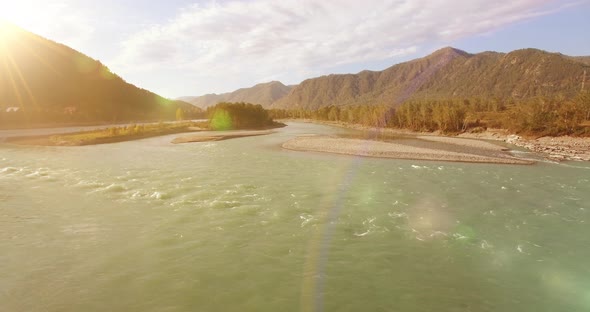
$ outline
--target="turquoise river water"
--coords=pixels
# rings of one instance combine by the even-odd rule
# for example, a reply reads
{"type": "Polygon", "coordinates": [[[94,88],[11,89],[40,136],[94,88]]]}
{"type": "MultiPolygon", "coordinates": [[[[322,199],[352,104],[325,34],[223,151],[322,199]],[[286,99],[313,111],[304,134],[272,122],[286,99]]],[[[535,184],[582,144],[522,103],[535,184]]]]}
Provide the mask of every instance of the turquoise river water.
{"type": "Polygon", "coordinates": [[[174,145],[168,143],[177,135],[113,144],[79,147],[28,147],[0,144],[0,311],[520,311],[590,311],[590,163],[539,164],[531,166],[517,166],[381,159],[282,150],[279,144],[299,134],[337,134],[349,131],[320,125],[294,123],[272,135],[215,142],[174,145]]]}

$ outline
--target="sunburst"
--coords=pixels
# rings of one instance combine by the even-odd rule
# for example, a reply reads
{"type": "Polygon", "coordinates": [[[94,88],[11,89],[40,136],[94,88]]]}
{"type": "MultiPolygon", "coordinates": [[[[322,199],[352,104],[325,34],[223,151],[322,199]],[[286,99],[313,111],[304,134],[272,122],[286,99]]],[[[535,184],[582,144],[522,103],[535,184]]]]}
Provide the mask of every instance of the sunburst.
{"type": "Polygon", "coordinates": [[[36,100],[31,90],[22,73],[10,52],[9,45],[14,44],[14,41],[18,39],[19,33],[19,28],[8,22],[0,20],[0,75],[5,75],[8,85],[1,87],[12,88],[17,99],[19,107],[24,111],[27,109],[24,104],[24,100],[18,86],[20,84],[23,88],[33,104],[36,106],[36,100]]]}

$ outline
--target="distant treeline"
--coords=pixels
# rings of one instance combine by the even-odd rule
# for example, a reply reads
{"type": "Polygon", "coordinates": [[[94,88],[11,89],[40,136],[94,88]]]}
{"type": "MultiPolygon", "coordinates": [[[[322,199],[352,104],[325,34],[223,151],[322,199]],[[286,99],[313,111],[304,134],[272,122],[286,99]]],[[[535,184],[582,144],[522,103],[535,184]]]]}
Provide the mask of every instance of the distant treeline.
{"type": "Polygon", "coordinates": [[[590,136],[590,92],[585,92],[573,99],[541,97],[519,101],[511,100],[458,99],[440,100],[414,100],[406,102],[396,108],[388,105],[363,105],[339,107],[335,106],[328,106],[315,111],[307,110],[288,110],[276,109],[270,111],[270,116],[277,119],[287,118],[335,121],[377,127],[402,128],[418,131],[434,131],[438,130],[446,133],[473,132],[482,131],[488,128],[501,128],[526,135],[547,136],[567,135],[590,136]]]}
{"type": "Polygon", "coordinates": [[[146,107],[142,108],[140,104],[123,106],[107,105],[92,108],[84,105],[64,107],[25,109],[18,107],[4,107],[0,106],[0,128],[13,127],[21,127],[43,125],[77,124],[94,123],[109,123],[157,121],[166,121],[178,119],[195,119],[204,118],[205,114],[200,108],[191,106],[185,103],[178,103],[174,101],[164,100],[158,106],[146,107]]]}
{"type": "Polygon", "coordinates": [[[269,115],[268,111],[264,109],[261,105],[257,105],[246,103],[227,103],[223,102],[211,107],[207,108],[207,115],[210,121],[210,128],[214,130],[250,129],[253,129],[269,127],[274,125],[273,119],[269,115]]]}

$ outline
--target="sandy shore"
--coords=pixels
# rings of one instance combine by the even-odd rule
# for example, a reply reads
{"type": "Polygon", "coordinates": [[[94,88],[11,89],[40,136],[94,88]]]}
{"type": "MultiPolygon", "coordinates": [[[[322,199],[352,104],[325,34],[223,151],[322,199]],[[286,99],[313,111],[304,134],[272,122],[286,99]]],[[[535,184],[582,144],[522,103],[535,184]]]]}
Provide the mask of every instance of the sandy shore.
{"type": "MultiPolygon", "coordinates": [[[[289,150],[322,152],[371,157],[404,159],[427,160],[481,163],[508,164],[532,164],[535,162],[529,160],[516,158],[506,153],[500,154],[496,152],[485,155],[478,153],[457,152],[445,150],[412,146],[401,143],[395,143],[379,141],[322,136],[306,136],[295,138],[283,144],[282,147],[289,150]]],[[[481,152],[490,151],[490,145],[483,148],[478,148],[481,152]]],[[[459,140],[460,141],[445,144],[460,144],[465,143],[465,140],[459,140]]]]}
{"type": "Polygon", "coordinates": [[[480,133],[462,133],[456,136],[445,136],[438,132],[418,132],[402,129],[378,128],[346,123],[310,120],[291,120],[295,122],[302,122],[322,124],[363,131],[372,131],[392,134],[416,136],[422,139],[440,142],[445,140],[458,138],[465,139],[475,142],[487,143],[479,140],[494,141],[499,141],[503,142],[527,149],[542,156],[547,159],[554,161],[565,161],[569,160],[580,161],[590,161],[590,137],[571,137],[567,136],[555,137],[527,138],[512,134],[506,130],[502,129],[489,129],[480,133]]]}
{"type": "Polygon", "coordinates": [[[275,131],[267,130],[243,130],[241,131],[206,131],[198,132],[194,134],[178,137],[172,140],[171,143],[175,144],[192,143],[201,142],[216,141],[245,137],[266,135],[270,134],[275,133],[275,131]]]}
{"type": "Polygon", "coordinates": [[[448,144],[452,144],[462,146],[477,148],[485,150],[496,151],[508,151],[509,149],[505,147],[495,144],[479,140],[473,139],[458,138],[454,137],[432,136],[417,136],[416,138],[423,140],[448,144]]]}

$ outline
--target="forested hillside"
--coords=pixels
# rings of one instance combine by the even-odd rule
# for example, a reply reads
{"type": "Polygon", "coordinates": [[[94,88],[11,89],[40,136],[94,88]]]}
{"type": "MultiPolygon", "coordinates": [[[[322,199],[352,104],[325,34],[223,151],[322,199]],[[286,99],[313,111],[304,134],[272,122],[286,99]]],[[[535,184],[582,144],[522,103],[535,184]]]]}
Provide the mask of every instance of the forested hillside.
{"type": "Polygon", "coordinates": [[[471,54],[452,48],[444,48],[426,57],[393,66],[383,71],[364,71],[357,74],[339,75],[331,75],[306,80],[297,86],[286,96],[273,104],[272,108],[315,110],[326,106],[375,105],[397,106],[408,100],[447,100],[471,98],[477,97],[485,100],[519,101],[541,96],[546,97],[561,96],[571,100],[582,90],[585,73],[590,73],[590,66],[585,63],[583,58],[574,59],[560,54],[533,49],[518,50],[508,53],[487,52],[476,54],[471,54]]]}

